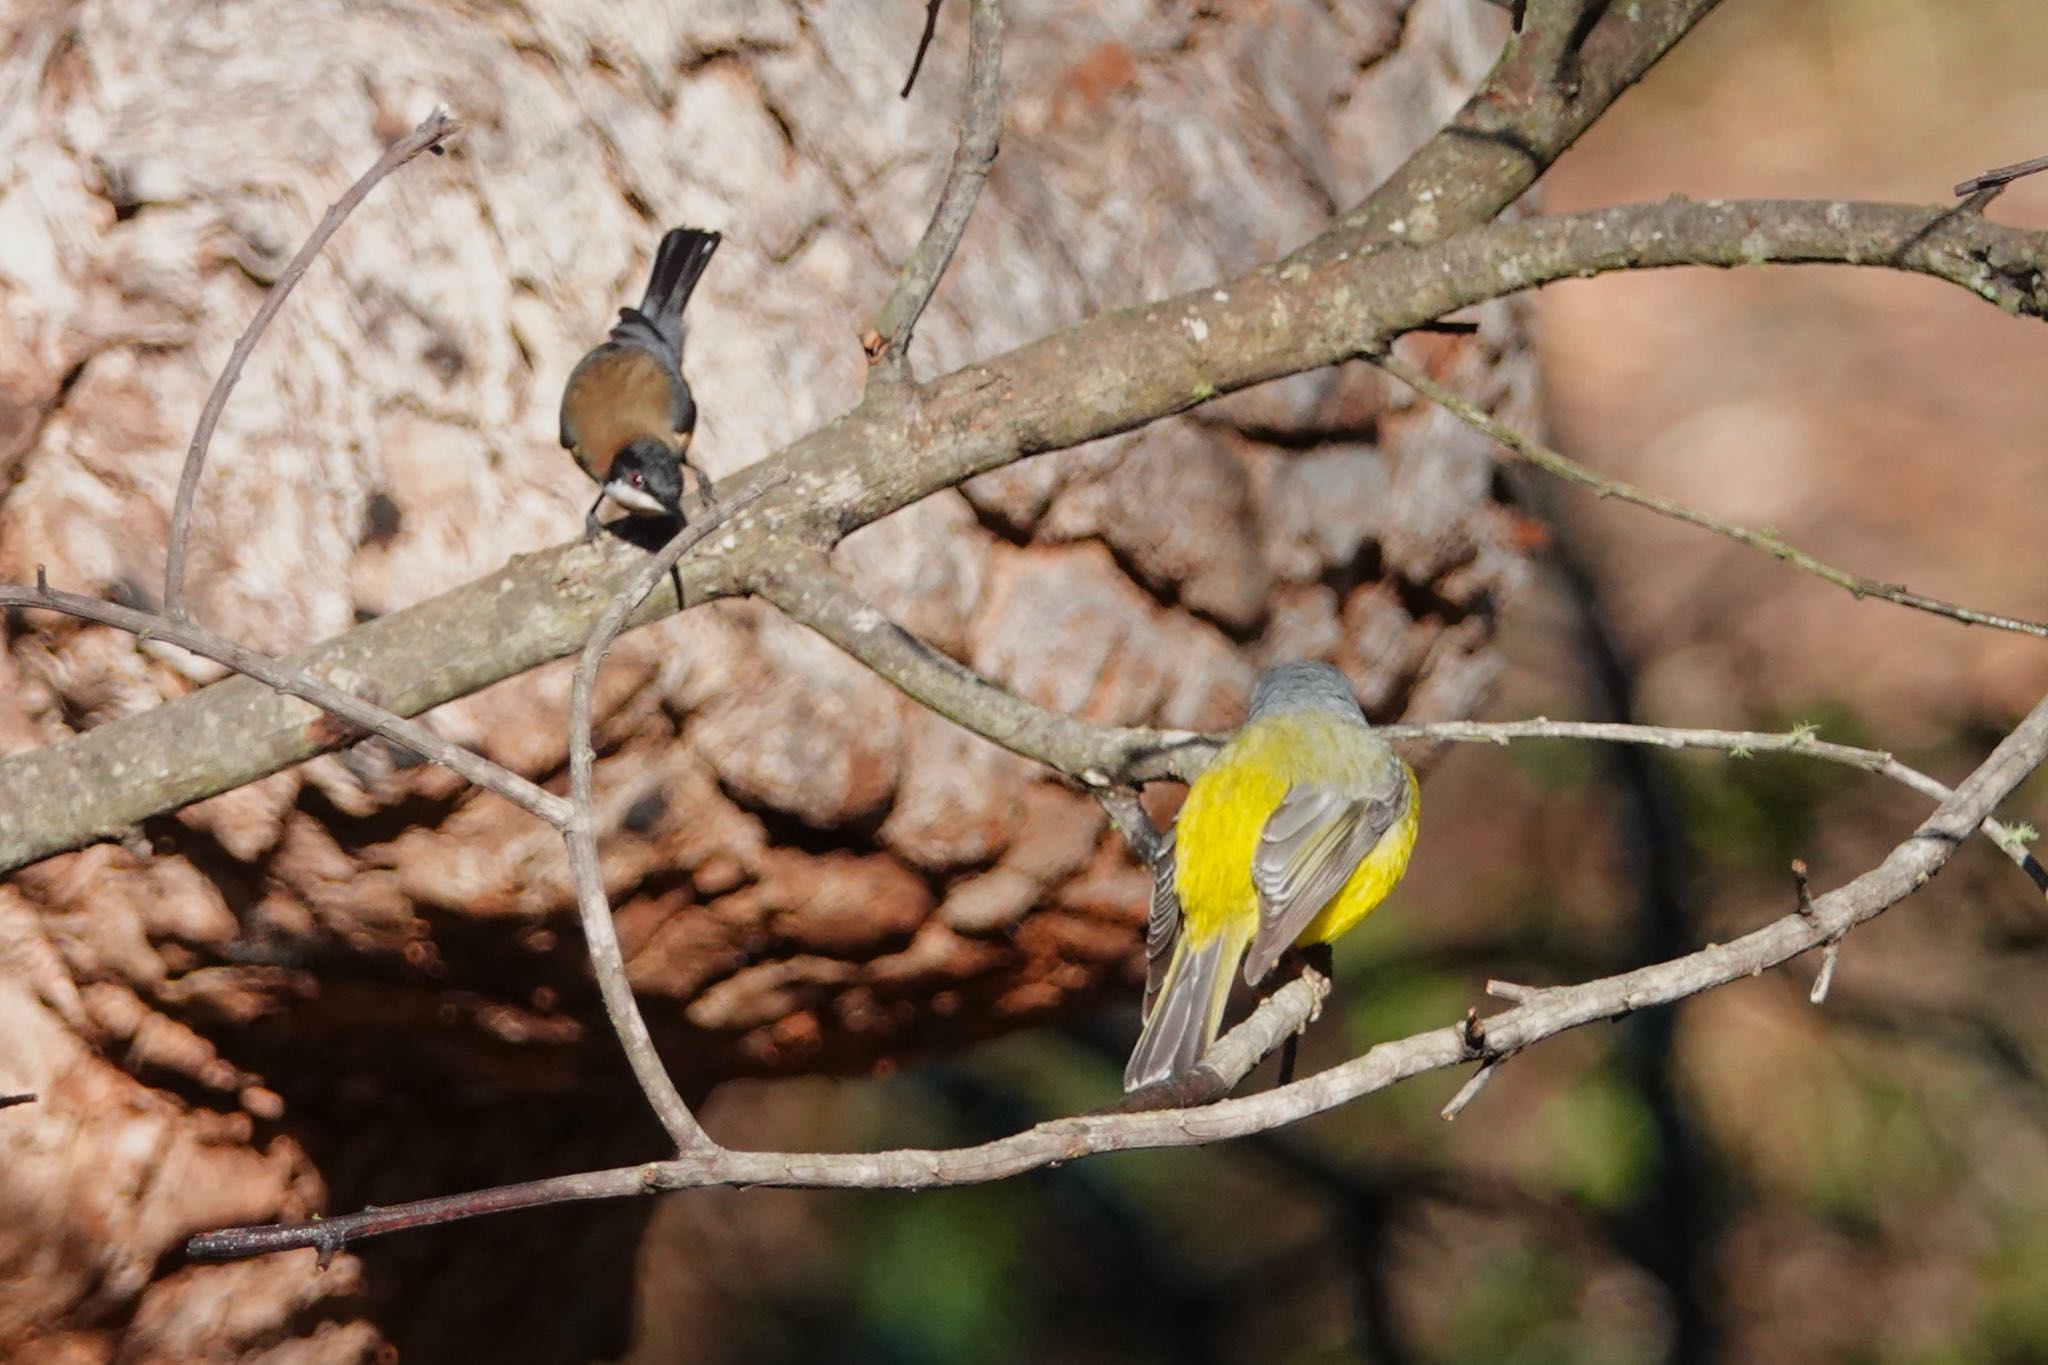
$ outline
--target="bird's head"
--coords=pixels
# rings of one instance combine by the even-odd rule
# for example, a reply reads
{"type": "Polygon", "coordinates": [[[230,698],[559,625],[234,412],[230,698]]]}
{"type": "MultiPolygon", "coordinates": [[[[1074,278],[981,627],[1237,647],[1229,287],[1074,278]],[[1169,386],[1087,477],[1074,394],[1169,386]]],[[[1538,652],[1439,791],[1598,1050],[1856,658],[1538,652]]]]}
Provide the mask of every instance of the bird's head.
{"type": "Polygon", "coordinates": [[[614,460],[602,490],[606,497],[631,512],[679,517],[683,484],[680,457],[659,439],[642,437],[633,441],[621,450],[614,460]]]}
{"type": "Polygon", "coordinates": [[[1348,681],[1341,672],[1329,664],[1315,661],[1302,661],[1284,664],[1266,671],[1256,682],[1249,710],[1249,719],[1257,719],[1272,715],[1320,712],[1351,718],[1362,718],[1361,710],[1348,681]]]}

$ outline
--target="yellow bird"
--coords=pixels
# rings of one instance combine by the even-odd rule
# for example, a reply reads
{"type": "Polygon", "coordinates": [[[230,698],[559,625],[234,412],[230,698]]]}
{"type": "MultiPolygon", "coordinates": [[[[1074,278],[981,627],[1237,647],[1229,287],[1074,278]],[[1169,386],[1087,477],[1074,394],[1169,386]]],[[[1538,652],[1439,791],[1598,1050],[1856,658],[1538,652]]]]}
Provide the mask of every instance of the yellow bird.
{"type": "Polygon", "coordinates": [[[1255,687],[1246,721],[1191,786],[1174,825],[1165,863],[1157,871],[1147,937],[1149,965],[1144,1028],[1123,1077],[1126,1091],[1178,1076],[1194,1068],[1218,1034],[1235,967],[1242,957],[1244,979],[1255,986],[1290,947],[1332,942],[1357,924],[1384,899],[1406,870],[1418,828],[1419,795],[1413,770],[1370,728],[1344,676],[1328,664],[1298,661],[1264,672],[1255,687]]]}

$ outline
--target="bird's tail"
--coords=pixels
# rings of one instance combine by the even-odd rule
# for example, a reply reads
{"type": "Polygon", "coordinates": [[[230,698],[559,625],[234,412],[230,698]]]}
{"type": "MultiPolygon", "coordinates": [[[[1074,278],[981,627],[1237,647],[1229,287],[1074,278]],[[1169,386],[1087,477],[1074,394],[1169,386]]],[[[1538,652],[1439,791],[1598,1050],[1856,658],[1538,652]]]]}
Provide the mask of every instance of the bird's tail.
{"type": "Polygon", "coordinates": [[[1226,964],[1233,964],[1246,945],[1227,931],[1199,941],[1184,927],[1123,1077],[1126,1092],[1184,1074],[1194,1068],[1218,1034],[1233,975],[1226,964]]]}
{"type": "Polygon", "coordinates": [[[685,306],[722,239],[720,233],[690,228],[675,228],[667,232],[658,246],[651,269],[648,286],[638,309],[621,309],[621,320],[613,335],[636,331],[644,325],[672,352],[679,357],[683,338],[682,315],[685,306]]]}

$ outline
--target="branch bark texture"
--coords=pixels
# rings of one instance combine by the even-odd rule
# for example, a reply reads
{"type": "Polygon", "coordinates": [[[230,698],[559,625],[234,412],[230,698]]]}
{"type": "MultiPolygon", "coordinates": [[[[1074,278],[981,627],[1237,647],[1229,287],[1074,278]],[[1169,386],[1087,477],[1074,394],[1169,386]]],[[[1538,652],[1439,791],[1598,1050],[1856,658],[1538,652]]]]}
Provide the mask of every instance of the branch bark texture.
{"type": "MultiPolygon", "coordinates": [[[[1943,279],[2020,316],[2048,314],[2048,234],[2002,226],[1961,210],[1903,205],[1761,201],[1698,204],[1674,200],[1478,229],[1432,246],[1292,259],[1162,302],[1107,314],[925,385],[914,401],[869,405],[827,425],[772,457],[781,486],[735,527],[731,553],[788,539],[823,551],[859,527],[1015,460],[1111,436],[1226,394],[1372,350],[1425,320],[1546,283],[1612,271],[1693,265],[1836,264],[1879,266],[1943,279]]],[[[309,709],[250,682],[228,682],[194,697],[0,763],[0,870],[81,845],[333,748],[337,739],[309,725],[309,709]],[[54,808],[32,798],[51,791],[77,794],[54,808]],[[127,779],[105,780],[117,762],[127,779]]],[[[408,716],[576,650],[633,561],[629,546],[593,551],[568,546],[513,563],[494,575],[290,657],[295,665],[377,679],[382,705],[408,716]]],[[[743,583],[723,554],[684,561],[684,595],[695,601],[735,594],[743,583]]],[[[1119,775],[1118,754],[1106,747],[1091,755],[1105,774],[1119,775]]],[[[644,616],[674,611],[673,593],[656,593],[644,616]]]]}

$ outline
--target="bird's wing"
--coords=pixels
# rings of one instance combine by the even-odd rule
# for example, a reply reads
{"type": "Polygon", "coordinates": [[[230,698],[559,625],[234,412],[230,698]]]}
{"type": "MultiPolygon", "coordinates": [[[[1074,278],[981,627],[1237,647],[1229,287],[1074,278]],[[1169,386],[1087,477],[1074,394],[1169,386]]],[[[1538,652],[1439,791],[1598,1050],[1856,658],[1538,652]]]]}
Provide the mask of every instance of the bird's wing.
{"type": "Polygon", "coordinates": [[[1252,878],[1259,899],[1260,926],[1244,963],[1245,981],[1255,984],[1270,972],[1280,957],[1346,882],[1381,838],[1401,818],[1410,797],[1404,766],[1394,761],[1365,796],[1341,793],[1311,784],[1294,785],[1264,825],[1253,859],[1252,878]]]}
{"type": "Polygon", "coordinates": [[[1154,883],[1146,930],[1147,981],[1140,1019],[1150,1018],[1181,931],[1182,910],[1174,885],[1174,834],[1170,829],[1159,847],[1152,865],[1154,883]]]}

